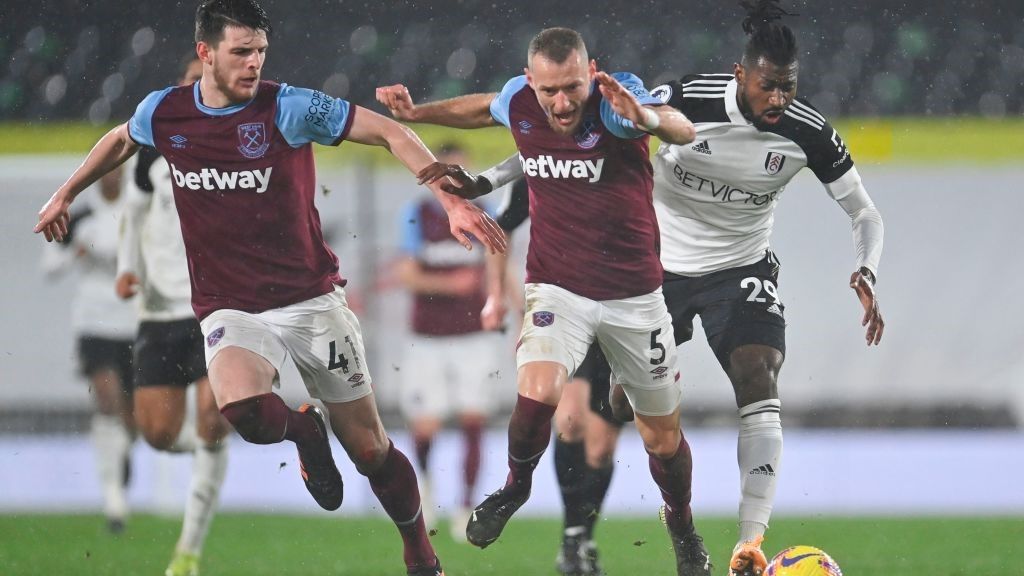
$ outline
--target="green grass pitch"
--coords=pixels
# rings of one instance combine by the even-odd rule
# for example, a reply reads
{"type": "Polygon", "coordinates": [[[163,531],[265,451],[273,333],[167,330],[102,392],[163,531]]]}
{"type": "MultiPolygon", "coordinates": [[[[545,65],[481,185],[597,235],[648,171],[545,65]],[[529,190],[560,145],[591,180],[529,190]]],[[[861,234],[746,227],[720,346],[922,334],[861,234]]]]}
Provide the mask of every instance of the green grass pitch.
{"type": "MultiPolygon", "coordinates": [[[[1020,553],[1024,539],[1024,518],[817,518],[780,518],[773,523],[765,549],[771,554],[788,545],[807,544],[826,549],[839,563],[847,576],[998,576],[1024,573],[1020,553]]],[[[404,575],[399,537],[393,525],[383,519],[278,516],[224,513],[215,519],[202,562],[202,575],[404,575]]],[[[36,575],[161,575],[177,539],[178,519],[141,515],[132,517],[125,533],[117,537],[106,534],[101,517],[88,515],[0,515],[0,574],[7,576],[36,575]]],[[[443,523],[432,539],[449,575],[555,575],[554,561],[560,526],[554,519],[513,519],[500,540],[484,551],[452,542],[443,523]]],[[[610,576],[675,574],[668,538],[658,520],[609,519],[599,525],[597,534],[605,567],[610,576]]],[[[724,575],[735,532],[733,519],[697,519],[716,566],[715,574],[724,575]]]]}

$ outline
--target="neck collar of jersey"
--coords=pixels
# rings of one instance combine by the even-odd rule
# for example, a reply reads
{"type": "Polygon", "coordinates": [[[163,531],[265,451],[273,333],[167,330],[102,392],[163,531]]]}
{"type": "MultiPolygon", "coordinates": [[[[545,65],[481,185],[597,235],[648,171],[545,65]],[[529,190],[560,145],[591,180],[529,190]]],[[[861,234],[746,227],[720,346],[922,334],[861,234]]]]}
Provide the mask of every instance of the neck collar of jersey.
{"type": "Polygon", "coordinates": [[[200,88],[200,81],[194,82],[194,99],[196,107],[202,112],[208,115],[215,116],[224,116],[232,114],[245,108],[252,100],[239,104],[222,108],[213,108],[203,105],[200,88]]]}
{"type": "Polygon", "coordinates": [[[746,125],[753,125],[744,116],[739,108],[737,97],[738,85],[735,77],[726,84],[724,98],[725,110],[730,120],[733,124],[746,125]]]}

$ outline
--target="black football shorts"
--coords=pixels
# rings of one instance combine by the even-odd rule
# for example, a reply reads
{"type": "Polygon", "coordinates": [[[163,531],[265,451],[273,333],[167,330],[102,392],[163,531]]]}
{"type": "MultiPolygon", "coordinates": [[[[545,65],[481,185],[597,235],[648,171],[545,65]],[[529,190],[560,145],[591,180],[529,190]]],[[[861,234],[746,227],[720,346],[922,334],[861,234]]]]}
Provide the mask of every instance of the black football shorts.
{"type": "Polygon", "coordinates": [[[721,271],[697,277],[687,277],[666,273],[663,291],[672,320],[677,345],[690,340],[693,334],[693,317],[699,315],[709,344],[723,368],[728,369],[730,355],[737,347],[750,344],[767,345],[785,354],[785,307],[779,299],[778,288],[779,262],[772,251],[766,251],[765,259],[753,264],[721,271]]]}
{"type": "Polygon", "coordinates": [[[205,376],[207,372],[204,351],[204,340],[198,321],[191,319],[168,321],[144,321],[140,324],[135,346],[135,387],[160,386],[174,386],[185,387],[205,376]]]}

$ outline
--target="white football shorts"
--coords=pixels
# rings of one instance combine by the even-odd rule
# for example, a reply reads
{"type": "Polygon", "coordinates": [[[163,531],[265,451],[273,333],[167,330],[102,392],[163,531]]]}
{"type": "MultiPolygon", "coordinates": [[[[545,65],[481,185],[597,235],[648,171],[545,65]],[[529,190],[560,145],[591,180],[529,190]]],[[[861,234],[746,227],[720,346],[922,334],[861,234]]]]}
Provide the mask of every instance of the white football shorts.
{"type": "Polygon", "coordinates": [[[517,349],[517,367],[535,361],[550,361],[562,364],[571,376],[585,357],[589,346],[596,339],[607,357],[612,373],[612,382],[622,385],[635,412],[645,415],[658,416],[671,414],[679,405],[682,393],[671,321],[660,287],[652,293],[619,300],[595,301],[550,284],[527,283],[525,288],[526,308],[521,336],[517,349]]]}
{"type": "MultiPolygon", "coordinates": [[[[401,368],[401,410],[406,419],[427,418],[445,419],[453,415],[470,414],[488,415],[493,413],[498,386],[501,354],[506,353],[506,342],[500,334],[489,332],[477,332],[469,334],[448,336],[413,335],[407,342],[401,368]]],[[[515,388],[515,379],[507,376],[511,390],[515,388]]]]}
{"type": "Polygon", "coordinates": [[[299,303],[255,314],[226,309],[215,311],[201,322],[205,343],[207,367],[219,351],[229,346],[241,347],[263,357],[280,372],[287,357],[291,357],[310,395],[323,401],[340,403],[353,401],[370,394],[372,381],[366,361],[362,336],[358,319],[348,307],[343,288],[337,286],[333,292],[299,303]]]}

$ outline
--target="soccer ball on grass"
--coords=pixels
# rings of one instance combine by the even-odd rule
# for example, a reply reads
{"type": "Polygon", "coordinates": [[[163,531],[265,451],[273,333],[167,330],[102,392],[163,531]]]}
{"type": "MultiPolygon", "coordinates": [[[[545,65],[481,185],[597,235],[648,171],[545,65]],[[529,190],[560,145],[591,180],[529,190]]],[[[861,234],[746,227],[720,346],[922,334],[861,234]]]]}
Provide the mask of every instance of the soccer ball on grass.
{"type": "Polygon", "coordinates": [[[817,548],[803,545],[799,545],[784,549],[771,559],[764,576],[842,576],[842,571],[836,562],[827,553],[817,548]]]}

